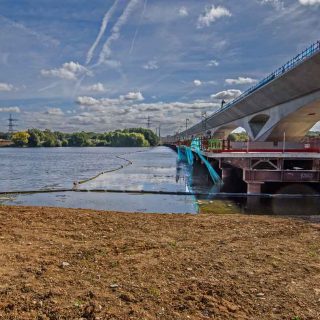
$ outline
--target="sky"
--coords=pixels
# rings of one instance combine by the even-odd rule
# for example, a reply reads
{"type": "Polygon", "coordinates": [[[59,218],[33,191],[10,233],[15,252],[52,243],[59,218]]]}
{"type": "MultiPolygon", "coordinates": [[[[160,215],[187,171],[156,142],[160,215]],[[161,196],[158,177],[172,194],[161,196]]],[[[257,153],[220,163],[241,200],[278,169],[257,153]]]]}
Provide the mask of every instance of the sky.
{"type": "MultiPolygon", "coordinates": [[[[171,134],[184,128],[187,117],[190,125],[197,123],[205,112],[209,115],[219,107],[222,99],[228,100],[232,99],[267,75],[308,46],[320,39],[320,0],[125,0],[0,0],[0,131],[6,131],[10,112],[17,120],[17,131],[29,128],[49,129],[70,132],[83,130],[100,132],[138,126],[147,126],[147,118],[150,117],[151,129],[161,127],[161,134],[171,134]]],[[[320,129],[319,123],[314,129],[320,129]]]]}

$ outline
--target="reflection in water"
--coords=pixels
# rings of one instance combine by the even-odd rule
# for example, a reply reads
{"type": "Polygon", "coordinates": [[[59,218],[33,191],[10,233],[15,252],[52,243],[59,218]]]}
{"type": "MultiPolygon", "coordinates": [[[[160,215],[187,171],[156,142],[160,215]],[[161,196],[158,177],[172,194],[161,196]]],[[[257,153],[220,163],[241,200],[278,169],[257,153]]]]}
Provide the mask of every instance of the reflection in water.
{"type": "Polygon", "coordinates": [[[297,198],[291,197],[284,197],[286,196],[278,197],[266,198],[254,196],[250,196],[242,199],[232,199],[237,202],[242,209],[244,213],[253,214],[261,214],[284,215],[320,215],[320,197],[301,197],[297,198]]]}

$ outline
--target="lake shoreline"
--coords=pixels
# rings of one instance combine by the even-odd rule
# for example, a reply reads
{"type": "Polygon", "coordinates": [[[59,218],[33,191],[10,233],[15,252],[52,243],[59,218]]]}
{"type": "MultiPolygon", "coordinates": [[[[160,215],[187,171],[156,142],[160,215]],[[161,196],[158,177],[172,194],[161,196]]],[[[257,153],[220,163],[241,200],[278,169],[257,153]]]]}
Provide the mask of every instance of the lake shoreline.
{"type": "Polygon", "coordinates": [[[320,289],[318,283],[319,278],[320,230],[319,225],[292,218],[230,214],[223,215],[213,211],[196,215],[182,215],[140,214],[61,208],[0,206],[1,225],[0,268],[0,318],[7,319],[14,317],[25,319],[83,318],[88,319],[205,319],[212,317],[219,319],[291,319],[295,317],[315,319],[320,316],[319,309],[320,289]]]}

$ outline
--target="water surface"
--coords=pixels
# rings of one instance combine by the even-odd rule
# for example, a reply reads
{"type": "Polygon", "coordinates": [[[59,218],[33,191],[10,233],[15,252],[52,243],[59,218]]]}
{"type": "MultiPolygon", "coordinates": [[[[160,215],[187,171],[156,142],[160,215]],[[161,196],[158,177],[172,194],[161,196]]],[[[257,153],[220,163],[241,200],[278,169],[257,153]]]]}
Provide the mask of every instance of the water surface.
{"type": "MultiPolygon", "coordinates": [[[[52,193],[37,193],[33,194],[5,195],[0,195],[0,203],[16,205],[30,205],[53,206],[134,212],[185,213],[198,213],[198,203],[196,197],[191,195],[145,194],[138,191],[165,192],[190,192],[206,194],[200,198],[213,202],[217,200],[230,201],[236,204],[242,213],[251,214],[302,215],[320,215],[320,197],[302,197],[298,198],[278,197],[249,197],[239,194],[235,196],[220,193],[220,187],[212,184],[204,167],[200,165],[190,166],[182,162],[178,162],[176,153],[167,147],[145,148],[94,148],[0,148],[1,179],[0,184],[0,192],[49,190],[56,191],[52,193]],[[79,181],[94,178],[77,186],[77,190],[85,190],[90,192],[59,192],[60,188],[72,190],[74,181],[79,181]],[[115,193],[91,192],[95,191],[109,190],[119,190],[135,191],[138,193],[115,193]]],[[[225,184],[222,191],[227,191],[232,189],[225,184]]]]}

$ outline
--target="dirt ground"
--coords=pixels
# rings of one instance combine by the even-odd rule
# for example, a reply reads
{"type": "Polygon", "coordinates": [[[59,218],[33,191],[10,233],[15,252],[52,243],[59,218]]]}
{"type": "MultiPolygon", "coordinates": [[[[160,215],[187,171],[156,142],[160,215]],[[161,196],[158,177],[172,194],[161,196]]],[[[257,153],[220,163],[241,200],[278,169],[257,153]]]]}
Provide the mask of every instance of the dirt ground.
{"type": "Polygon", "coordinates": [[[0,206],[0,319],[195,319],[320,319],[320,224],[312,224],[298,219],[260,216],[200,214],[188,215],[131,214],[68,209],[0,206]]]}

